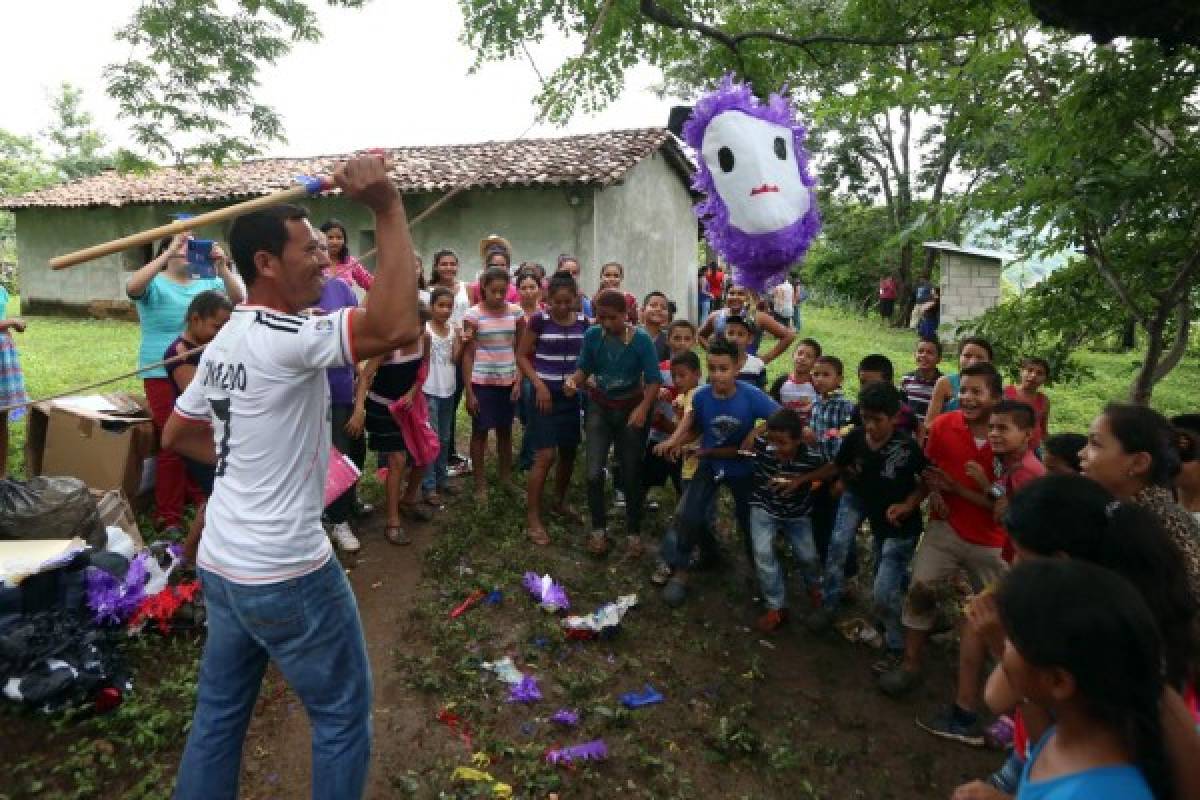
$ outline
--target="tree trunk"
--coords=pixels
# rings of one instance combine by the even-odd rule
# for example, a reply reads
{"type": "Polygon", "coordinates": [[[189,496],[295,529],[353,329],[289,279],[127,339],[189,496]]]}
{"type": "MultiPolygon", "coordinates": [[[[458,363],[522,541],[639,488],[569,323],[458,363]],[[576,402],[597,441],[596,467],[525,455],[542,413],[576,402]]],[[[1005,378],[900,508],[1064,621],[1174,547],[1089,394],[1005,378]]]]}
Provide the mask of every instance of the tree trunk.
{"type": "Polygon", "coordinates": [[[903,328],[907,327],[912,314],[915,301],[912,289],[913,283],[912,266],[914,245],[910,242],[904,245],[901,251],[900,263],[897,273],[897,300],[891,323],[893,327],[903,328]]]}
{"type": "Polygon", "coordinates": [[[1128,319],[1123,328],[1120,340],[1120,347],[1123,352],[1127,352],[1133,349],[1136,345],[1136,329],[1137,325],[1135,319],[1128,319]]]}

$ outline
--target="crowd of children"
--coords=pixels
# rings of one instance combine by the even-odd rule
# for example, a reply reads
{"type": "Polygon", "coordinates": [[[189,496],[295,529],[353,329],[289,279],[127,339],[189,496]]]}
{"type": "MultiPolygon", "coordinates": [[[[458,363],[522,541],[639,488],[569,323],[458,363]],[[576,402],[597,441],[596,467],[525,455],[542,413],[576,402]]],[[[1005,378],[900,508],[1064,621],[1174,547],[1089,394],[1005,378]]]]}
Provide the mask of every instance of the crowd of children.
{"type": "MultiPolygon", "coordinates": [[[[1010,755],[994,774],[956,789],[954,798],[1200,797],[1197,680],[1200,676],[1200,414],[1168,420],[1148,408],[1111,404],[1086,433],[1050,433],[1049,363],[1037,357],[1021,361],[1019,382],[1005,387],[988,341],[971,336],[958,343],[958,371],[943,375],[941,342],[920,337],[911,369],[898,379],[891,359],[875,353],[857,363],[858,396],[842,393],[846,364],[811,337],[797,341],[788,315],[761,312],[750,293],[737,285],[699,327],[674,316],[674,303],[657,290],[639,299],[623,288],[624,266],[604,263],[595,294],[581,291],[579,259],[564,253],[551,274],[535,263],[514,268],[510,243],[494,235],[481,244],[481,271],[470,284],[459,279],[459,257],[449,249],[435,252],[423,291],[424,336],[409,346],[358,365],[328,370],[334,446],[362,469],[368,447],[385,470],[385,540],[408,545],[403,520],[429,520],[458,492],[451,477],[471,470],[475,502],[488,503],[488,446],[492,444],[499,484],[514,481],[513,426],[521,419],[527,539],[537,547],[551,544],[547,514],[586,529],[585,548],[598,557],[610,551],[609,506],[623,510],[623,553],[635,560],[646,551],[644,515],[659,506],[670,483],[676,503],[651,576],[668,605],[681,606],[696,589],[692,573],[727,566],[716,513],[722,487],[732,496],[734,527],[758,584],[760,633],[773,635],[799,615],[789,596],[787,574],[799,590],[806,631],[815,636],[835,627],[882,650],[871,670],[882,694],[901,697],[923,682],[923,653],[964,576],[967,592],[952,703],[916,720],[933,735],[973,745],[1000,744],[1010,755]],[[859,540],[869,542],[871,620],[841,619],[860,572],[859,540]],[[583,445],[587,515],[572,510],[566,495],[583,445]],[[470,416],[469,461],[454,453],[460,401],[470,416]],[[767,366],[793,346],[791,369],[768,387],[767,366]],[[764,331],[774,337],[769,351],[758,355],[764,331]],[[984,728],[984,705],[997,720],[984,728]]],[[[178,397],[194,373],[200,347],[213,338],[233,307],[224,294],[194,292],[179,335],[164,352],[171,391],[178,397]]],[[[372,275],[347,253],[345,226],[332,220],[322,226],[329,263],[317,314],[358,305],[372,275]]],[[[331,537],[347,553],[362,547],[350,524],[363,511],[352,488],[325,509],[331,537]]],[[[203,491],[212,486],[212,472],[185,460],[186,475],[203,491]]],[[[24,396],[0,358],[1,400],[24,396]]]]}

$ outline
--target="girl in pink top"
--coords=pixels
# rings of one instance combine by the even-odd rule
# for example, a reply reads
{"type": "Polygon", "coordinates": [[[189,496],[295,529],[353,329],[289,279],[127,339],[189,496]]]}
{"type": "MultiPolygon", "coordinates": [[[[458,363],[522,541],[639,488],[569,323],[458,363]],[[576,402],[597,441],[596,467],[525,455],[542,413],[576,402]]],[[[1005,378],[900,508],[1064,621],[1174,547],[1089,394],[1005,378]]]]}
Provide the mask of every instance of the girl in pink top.
{"type": "Polygon", "coordinates": [[[356,259],[349,254],[347,243],[348,238],[344,224],[334,219],[326,221],[321,227],[321,231],[327,236],[330,257],[332,264],[329,270],[329,275],[340,279],[352,287],[356,285],[366,291],[370,290],[373,280],[372,274],[356,259]]]}

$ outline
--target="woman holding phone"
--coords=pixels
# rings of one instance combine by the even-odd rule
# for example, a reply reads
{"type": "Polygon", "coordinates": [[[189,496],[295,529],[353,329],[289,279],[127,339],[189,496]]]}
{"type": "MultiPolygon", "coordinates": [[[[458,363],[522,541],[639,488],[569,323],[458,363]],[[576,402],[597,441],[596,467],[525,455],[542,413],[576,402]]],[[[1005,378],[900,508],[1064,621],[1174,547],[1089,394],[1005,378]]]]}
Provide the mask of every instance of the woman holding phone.
{"type": "MultiPolygon", "coordinates": [[[[165,350],[184,331],[188,308],[194,297],[205,291],[214,290],[224,292],[234,304],[244,301],[246,294],[245,286],[233,269],[220,246],[214,242],[199,272],[210,271],[216,277],[193,277],[193,266],[188,259],[190,233],[183,233],[160,243],[156,257],[129,277],[125,293],[135,303],[141,325],[138,363],[139,369],[160,361],[165,350]]],[[[187,497],[188,481],[183,461],[172,451],[160,450],[156,461],[155,524],[165,532],[182,532],[182,514],[187,497]]],[[[156,432],[159,436],[174,406],[175,392],[164,368],[158,367],[142,373],[145,394],[156,432]]],[[[193,247],[194,253],[202,253],[202,248],[193,247]]]]}

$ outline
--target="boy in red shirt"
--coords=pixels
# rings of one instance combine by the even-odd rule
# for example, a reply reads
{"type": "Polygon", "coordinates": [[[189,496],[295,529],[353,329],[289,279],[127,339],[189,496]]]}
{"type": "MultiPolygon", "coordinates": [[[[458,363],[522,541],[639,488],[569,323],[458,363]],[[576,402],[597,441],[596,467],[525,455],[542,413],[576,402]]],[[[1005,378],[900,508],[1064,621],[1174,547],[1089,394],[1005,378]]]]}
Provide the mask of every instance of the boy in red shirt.
{"type": "Polygon", "coordinates": [[[891,696],[901,696],[919,684],[923,651],[936,617],[939,585],[963,569],[976,593],[994,582],[1007,568],[1001,554],[1007,535],[993,517],[992,499],[982,491],[967,470],[971,461],[980,466],[989,484],[995,480],[994,455],[988,437],[992,408],[1002,397],[1002,379],[992,364],[984,362],[965,368],[961,374],[958,410],[941,414],[931,423],[925,456],[934,464],[923,476],[930,491],[930,519],[913,561],[911,584],[901,619],[906,630],[903,663],[879,676],[879,689],[891,696]]]}
{"type": "Polygon", "coordinates": [[[1050,409],[1049,397],[1040,390],[1049,378],[1050,367],[1048,360],[1038,357],[1022,358],[1019,384],[1004,387],[1004,399],[1018,401],[1029,405],[1034,412],[1035,422],[1029,447],[1031,451],[1037,452],[1044,438],[1048,436],[1048,421],[1050,409]]]}
{"type": "MultiPolygon", "coordinates": [[[[1002,400],[993,407],[988,424],[988,439],[994,458],[992,474],[995,479],[990,481],[982,465],[976,462],[967,462],[966,470],[980,492],[988,496],[992,503],[993,518],[999,523],[1008,507],[1009,498],[1026,484],[1044,475],[1046,470],[1031,449],[1033,435],[1037,424],[1033,408],[1024,402],[1002,400]]],[[[927,717],[918,718],[917,725],[933,735],[975,746],[984,746],[985,734],[977,714],[987,643],[969,624],[962,629],[959,651],[958,687],[954,703],[939,709],[927,717]]],[[[1002,556],[1007,563],[1012,556],[1007,538],[1002,556]]]]}

